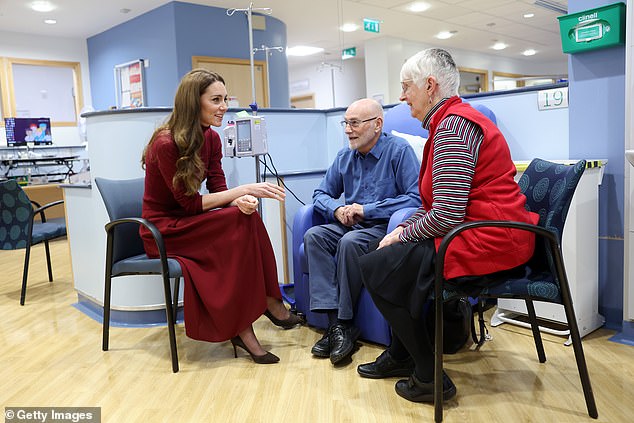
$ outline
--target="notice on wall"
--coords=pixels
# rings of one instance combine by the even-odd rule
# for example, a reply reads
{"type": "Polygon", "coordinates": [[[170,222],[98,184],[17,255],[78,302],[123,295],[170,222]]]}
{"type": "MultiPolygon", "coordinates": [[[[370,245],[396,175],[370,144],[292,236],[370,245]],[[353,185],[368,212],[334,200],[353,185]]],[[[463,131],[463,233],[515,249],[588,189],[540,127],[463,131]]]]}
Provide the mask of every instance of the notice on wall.
{"type": "Polygon", "coordinates": [[[144,62],[142,58],[138,60],[118,65],[114,68],[115,78],[115,84],[117,103],[117,108],[136,108],[146,106],[145,101],[144,70],[144,62]]]}

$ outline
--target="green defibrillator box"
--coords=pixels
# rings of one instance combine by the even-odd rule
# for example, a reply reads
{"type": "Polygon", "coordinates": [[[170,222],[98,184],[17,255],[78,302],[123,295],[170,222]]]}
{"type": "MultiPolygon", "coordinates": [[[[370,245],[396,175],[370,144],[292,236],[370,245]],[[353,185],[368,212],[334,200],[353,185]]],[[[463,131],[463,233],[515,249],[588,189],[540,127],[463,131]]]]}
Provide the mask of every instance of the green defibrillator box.
{"type": "Polygon", "coordinates": [[[572,54],[582,52],[625,44],[625,29],[626,25],[625,16],[625,4],[621,2],[577,13],[558,17],[560,28],[560,32],[563,52],[572,54]]]}

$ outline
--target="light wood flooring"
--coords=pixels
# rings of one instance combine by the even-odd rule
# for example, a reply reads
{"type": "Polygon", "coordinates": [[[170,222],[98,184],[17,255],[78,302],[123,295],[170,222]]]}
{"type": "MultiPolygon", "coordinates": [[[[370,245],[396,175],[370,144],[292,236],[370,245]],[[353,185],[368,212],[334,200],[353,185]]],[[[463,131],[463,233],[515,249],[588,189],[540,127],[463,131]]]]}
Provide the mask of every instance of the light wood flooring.
{"type": "MultiPolygon", "coordinates": [[[[111,328],[110,351],[101,352],[101,325],[71,306],[76,300],[71,274],[68,245],[64,239],[53,243],[53,267],[55,283],[47,282],[43,246],[37,246],[32,253],[31,272],[25,307],[19,306],[19,292],[24,251],[0,251],[0,406],[101,406],[102,422],[303,422],[307,423],[352,422],[433,422],[433,406],[411,403],[398,397],[394,391],[395,380],[369,380],[358,377],[355,366],[374,359],[383,349],[379,346],[363,343],[348,365],[334,368],[328,360],[312,358],[310,348],[322,334],[308,326],[285,331],[276,328],[263,317],[255,323],[255,330],[263,345],[282,359],[277,365],[256,365],[240,349],[236,360],[229,342],[211,344],[186,338],[182,324],[177,329],[180,373],[172,374],[166,328],[111,328]]],[[[577,372],[572,348],[563,345],[564,338],[545,334],[544,339],[548,361],[543,365],[538,362],[529,330],[506,324],[490,330],[494,339],[478,351],[467,349],[458,354],[446,357],[446,369],[458,387],[458,395],[445,405],[445,422],[589,422],[577,372]]],[[[634,348],[608,341],[613,332],[601,328],[584,338],[583,343],[599,412],[599,422],[634,422],[634,348]]]]}

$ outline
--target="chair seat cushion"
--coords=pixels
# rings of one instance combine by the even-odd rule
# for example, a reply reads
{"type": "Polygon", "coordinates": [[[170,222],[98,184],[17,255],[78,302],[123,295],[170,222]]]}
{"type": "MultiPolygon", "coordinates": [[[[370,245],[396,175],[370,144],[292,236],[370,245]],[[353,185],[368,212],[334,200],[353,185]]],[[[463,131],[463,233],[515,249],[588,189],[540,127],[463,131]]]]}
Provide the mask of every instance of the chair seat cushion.
{"type": "Polygon", "coordinates": [[[472,297],[485,296],[513,298],[514,297],[529,297],[535,300],[541,300],[549,302],[561,302],[561,296],[559,286],[552,273],[544,270],[537,270],[526,264],[517,268],[484,276],[472,276],[448,280],[443,295],[444,300],[467,295],[472,297]]]}
{"type": "MultiPolygon", "coordinates": [[[[160,259],[151,259],[145,254],[141,254],[113,263],[112,276],[117,276],[135,274],[145,274],[149,273],[160,274],[162,270],[161,262],[160,259]]],[[[182,277],[182,272],[181,267],[179,263],[176,259],[168,258],[168,270],[170,278],[182,277]]]]}
{"type": "Polygon", "coordinates": [[[66,225],[63,223],[48,222],[44,223],[34,223],[32,237],[32,244],[35,244],[41,242],[46,239],[51,239],[59,237],[66,235],[66,225]]]}

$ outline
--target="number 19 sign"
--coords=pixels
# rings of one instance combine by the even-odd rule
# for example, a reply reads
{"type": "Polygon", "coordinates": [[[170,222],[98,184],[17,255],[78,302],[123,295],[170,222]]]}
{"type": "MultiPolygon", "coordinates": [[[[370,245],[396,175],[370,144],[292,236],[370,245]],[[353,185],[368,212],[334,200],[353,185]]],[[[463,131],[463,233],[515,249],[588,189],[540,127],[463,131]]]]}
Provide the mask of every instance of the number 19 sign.
{"type": "Polygon", "coordinates": [[[568,87],[563,87],[547,90],[543,90],[538,92],[538,110],[547,110],[559,108],[568,108],[568,87]]]}

